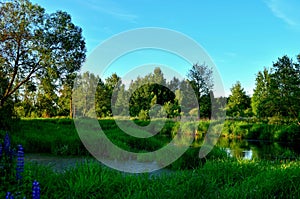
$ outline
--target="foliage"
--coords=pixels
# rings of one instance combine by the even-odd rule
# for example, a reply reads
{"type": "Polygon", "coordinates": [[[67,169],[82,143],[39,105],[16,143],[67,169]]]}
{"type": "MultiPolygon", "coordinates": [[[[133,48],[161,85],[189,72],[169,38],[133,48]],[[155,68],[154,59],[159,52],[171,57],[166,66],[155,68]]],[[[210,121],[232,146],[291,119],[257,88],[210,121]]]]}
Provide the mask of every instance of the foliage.
{"type": "Polygon", "coordinates": [[[94,117],[95,111],[95,94],[97,86],[100,80],[99,76],[96,76],[92,73],[86,72],[81,75],[78,75],[74,83],[74,89],[72,97],[74,102],[73,104],[74,114],[78,117],[94,117]]]}
{"type": "MultiPolygon", "coordinates": [[[[299,78],[300,72],[300,68],[299,63],[295,63],[292,59],[285,55],[277,60],[269,72],[266,68],[263,72],[259,72],[256,79],[256,87],[254,91],[252,102],[252,107],[256,115],[260,117],[288,117],[298,119],[300,106],[298,102],[300,97],[300,82],[299,78]]],[[[298,56],[298,62],[300,62],[300,56],[298,56]]]]}
{"type": "Polygon", "coordinates": [[[250,97],[246,95],[246,93],[239,82],[237,82],[231,89],[231,94],[229,97],[226,109],[226,112],[228,116],[238,117],[242,117],[249,116],[246,114],[246,110],[250,108],[250,97]]]}
{"type": "MultiPolygon", "coordinates": [[[[22,100],[19,95],[24,91],[24,94],[30,92],[34,92],[36,85],[42,85],[38,97],[40,115],[51,116],[57,114],[52,110],[57,102],[55,95],[56,84],[64,82],[70,74],[74,73],[80,69],[81,65],[85,58],[85,43],[82,34],[82,29],[74,25],[71,20],[71,16],[65,12],[59,11],[49,14],[45,13],[45,9],[38,5],[32,3],[28,0],[13,0],[0,4],[0,17],[1,21],[0,26],[0,62],[1,80],[7,81],[6,86],[1,83],[0,110],[10,98],[15,94],[14,101],[22,100]]],[[[28,115],[33,104],[29,103],[24,99],[27,106],[24,111],[24,115],[28,115]]]]}
{"type": "Polygon", "coordinates": [[[213,82],[213,72],[211,68],[204,64],[200,65],[198,64],[194,64],[188,73],[189,82],[192,86],[195,92],[198,102],[200,108],[199,111],[198,115],[199,119],[202,115],[205,117],[210,117],[211,109],[211,98],[212,96],[210,95],[211,91],[212,90],[214,85],[213,82]]]}
{"type": "Polygon", "coordinates": [[[270,72],[265,68],[262,72],[258,72],[256,79],[256,86],[254,90],[253,96],[251,99],[251,105],[254,115],[258,116],[259,117],[264,117],[270,115],[267,111],[266,106],[269,106],[267,102],[269,97],[269,89],[271,81],[270,78],[270,72]]]}

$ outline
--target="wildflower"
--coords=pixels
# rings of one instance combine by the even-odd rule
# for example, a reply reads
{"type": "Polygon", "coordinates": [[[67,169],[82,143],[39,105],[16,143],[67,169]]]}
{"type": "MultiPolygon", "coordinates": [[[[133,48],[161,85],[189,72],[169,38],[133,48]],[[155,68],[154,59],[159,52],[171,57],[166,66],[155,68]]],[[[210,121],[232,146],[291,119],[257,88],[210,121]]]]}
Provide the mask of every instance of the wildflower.
{"type": "Polygon", "coordinates": [[[39,183],[35,180],[34,180],[32,188],[32,199],[40,199],[40,188],[39,183]]]}
{"type": "Polygon", "coordinates": [[[9,192],[7,192],[6,197],[6,199],[14,199],[14,196],[9,192]]]}
{"type": "Polygon", "coordinates": [[[11,144],[10,139],[7,131],[4,138],[4,152],[8,155],[10,155],[11,151],[11,144]]]}
{"type": "Polygon", "coordinates": [[[3,149],[1,142],[0,145],[0,159],[2,157],[3,149]]]}
{"type": "Polygon", "coordinates": [[[22,174],[24,171],[24,150],[22,146],[23,145],[18,145],[17,158],[16,176],[17,181],[18,180],[21,180],[22,178],[22,174]]]}

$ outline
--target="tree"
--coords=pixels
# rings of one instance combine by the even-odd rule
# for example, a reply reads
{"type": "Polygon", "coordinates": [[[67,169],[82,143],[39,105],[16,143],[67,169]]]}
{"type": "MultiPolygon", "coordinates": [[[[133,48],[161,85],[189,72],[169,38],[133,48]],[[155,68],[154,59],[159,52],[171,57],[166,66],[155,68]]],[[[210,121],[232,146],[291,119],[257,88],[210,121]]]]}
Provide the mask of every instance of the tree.
{"type": "Polygon", "coordinates": [[[267,111],[271,109],[269,108],[267,108],[269,103],[268,101],[270,98],[269,94],[270,90],[270,85],[271,81],[270,72],[266,68],[262,71],[263,72],[259,71],[256,78],[256,86],[254,90],[253,96],[251,99],[251,104],[252,110],[254,114],[255,115],[259,117],[265,117],[271,114],[267,111]]]}
{"type": "Polygon", "coordinates": [[[151,111],[149,110],[156,104],[163,106],[170,101],[170,103],[164,107],[168,107],[169,112],[168,117],[172,117],[177,114],[173,114],[175,108],[179,106],[175,102],[175,93],[166,87],[168,85],[160,68],[156,67],[153,72],[149,74],[142,78],[138,77],[135,81],[131,82],[129,89],[129,94],[131,94],[129,101],[129,107],[130,115],[134,117],[139,115],[142,110],[142,115],[147,114],[147,118],[149,118],[149,113],[157,112],[156,116],[161,116],[162,111],[156,110],[158,107],[154,108],[156,109],[151,111]],[[174,105],[173,109],[170,107],[174,105]]]}
{"type": "Polygon", "coordinates": [[[192,68],[193,69],[190,69],[188,73],[188,77],[197,97],[199,105],[199,110],[198,114],[199,120],[201,115],[205,116],[209,116],[211,111],[211,107],[209,105],[209,108],[205,108],[202,106],[206,106],[210,104],[211,104],[211,98],[210,93],[212,90],[214,85],[213,82],[213,72],[211,68],[204,64],[200,65],[198,64],[194,64],[192,68]]]}
{"type": "Polygon", "coordinates": [[[239,81],[231,88],[231,95],[229,96],[228,103],[226,109],[228,117],[229,116],[238,117],[242,117],[247,116],[247,109],[251,108],[250,107],[250,100],[251,100],[249,96],[247,96],[239,81]]]}
{"type": "MultiPolygon", "coordinates": [[[[300,107],[299,103],[300,95],[300,68],[299,63],[295,63],[292,59],[285,55],[277,60],[273,65],[270,72],[265,69],[263,72],[259,72],[256,79],[256,88],[254,89],[254,93],[252,103],[253,110],[256,115],[260,117],[271,117],[275,116],[280,117],[289,117],[295,119],[299,117],[299,113],[300,107]]],[[[297,59],[300,63],[300,54],[297,59]]]]}
{"type": "Polygon", "coordinates": [[[96,106],[96,96],[95,92],[97,88],[100,78],[92,73],[88,72],[79,75],[78,76],[75,80],[74,84],[73,101],[74,114],[77,116],[84,117],[93,117],[96,106]]]}
{"type": "Polygon", "coordinates": [[[95,100],[96,98],[96,112],[98,117],[103,117],[112,116],[112,106],[114,106],[117,113],[120,114],[123,112],[121,105],[126,101],[126,96],[125,87],[121,82],[121,78],[115,73],[112,74],[112,75],[105,79],[105,84],[100,78],[96,89],[95,100]]]}
{"type": "Polygon", "coordinates": [[[57,87],[53,81],[50,77],[47,76],[42,79],[41,80],[38,91],[37,98],[36,110],[39,117],[45,117],[47,118],[55,116],[57,113],[58,107],[57,103],[58,101],[58,97],[56,93],[55,94],[56,87],[57,87]]]}
{"type": "Polygon", "coordinates": [[[273,74],[271,75],[270,98],[270,102],[272,99],[274,110],[271,112],[279,116],[297,118],[299,113],[300,107],[299,103],[300,95],[300,68],[299,64],[293,62],[293,60],[287,56],[283,56],[282,58],[278,58],[277,62],[273,63],[273,74]]]}
{"type": "Polygon", "coordinates": [[[28,0],[13,0],[0,5],[0,61],[1,65],[0,67],[3,77],[9,83],[2,88],[3,93],[0,97],[0,108],[2,108],[7,100],[21,87],[29,81],[35,83],[47,76],[53,80],[57,80],[61,81],[66,78],[69,74],[73,73],[79,70],[84,59],[86,50],[81,28],[74,25],[71,21],[71,16],[65,12],[60,11],[50,14],[46,14],[44,9],[38,5],[34,5],[28,0]]]}
{"type": "Polygon", "coordinates": [[[63,116],[69,116],[69,118],[72,118],[73,116],[73,107],[72,109],[73,100],[72,96],[73,92],[74,81],[77,76],[77,74],[76,73],[72,73],[68,75],[67,75],[65,79],[63,79],[62,85],[59,91],[60,95],[59,99],[58,100],[58,115],[63,116]]]}
{"type": "Polygon", "coordinates": [[[111,114],[110,109],[110,99],[107,89],[106,91],[106,87],[103,81],[99,78],[99,81],[96,89],[95,100],[95,108],[97,116],[98,117],[105,117],[110,115],[111,114]]]}

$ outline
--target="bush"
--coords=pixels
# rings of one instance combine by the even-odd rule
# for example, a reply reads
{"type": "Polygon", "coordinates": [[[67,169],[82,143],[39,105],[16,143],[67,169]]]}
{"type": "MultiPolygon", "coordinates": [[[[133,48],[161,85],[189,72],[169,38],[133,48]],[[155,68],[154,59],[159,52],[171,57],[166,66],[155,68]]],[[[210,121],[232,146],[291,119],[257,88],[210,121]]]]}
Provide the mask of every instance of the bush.
{"type": "Polygon", "coordinates": [[[275,139],[281,141],[287,141],[287,142],[291,141],[295,141],[300,140],[300,125],[294,124],[290,124],[292,125],[284,126],[275,132],[275,139]]]}
{"type": "Polygon", "coordinates": [[[146,121],[150,119],[148,111],[146,111],[142,109],[139,114],[138,116],[139,120],[146,121]]]}

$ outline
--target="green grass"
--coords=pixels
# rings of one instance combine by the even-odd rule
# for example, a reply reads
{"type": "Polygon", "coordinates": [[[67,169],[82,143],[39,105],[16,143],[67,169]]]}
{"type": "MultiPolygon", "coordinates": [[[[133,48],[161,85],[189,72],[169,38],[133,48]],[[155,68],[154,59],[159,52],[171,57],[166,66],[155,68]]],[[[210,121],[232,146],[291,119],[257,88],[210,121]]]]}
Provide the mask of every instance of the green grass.
{"type": "MultiPolygon", "coordinates": [[[[50,153],[56,155],[88,155],[88,152],[82,143],[76,130],[73,120],[67,119],[21,119],[14,131],[10,132],[12,139],[14,145],[22,144],[26,153],[50,153]]],[[[99,123],[106,136],[116,145],[125,150],[135,152],[142,152],[153,151],[159,149],[168,143],[176,134],[179,128],[179,124],[171,120],[154,120],[155,125],[147,126],[148,122],[136,120],[132,121],[123,121],[126,125],[127,130],[142,135],[149,135],[149,132],[159,132],[150,138],[136,138],[127,134],[121,130],[113,119],[100,119],[99,123]],[[136,124],[146,129],[144,130],[136,130],[135,126],[136,124]]],[[[295,141],[300,140],[300,125],[294,124],[283,124],[253,123],[250,121],[225,121],[222,131],[222,136],[231,138],[238,137],[252,139],[279,141],[295,141]]],[[[189,123],[184,124],[182,128],[184,132],[191,134],[197,131],[197,139],[203,139],[208,130],[210,121],[200,121],[197,129],[193,129],[195,124],[189,123]]],[[[86,127],[86,134],[97,128],[97,127],[87,124],[86,127]]],[[[0,137],[4,135],[5,131],[0,131],[0,137]]],[[[199,142],[195,142],[194,145],[199,145],[199,142]]]]}
{"type": "MultiPolygon", "coordinates": [[[[32,164],[26,164],[22,187],[23,193],[29,199],[32,180],[40,181],[42,198],[300,198],[300,160],[297,156],[294,161],[242,160],[227,157],[224,151],[215,147],[204,160],[198,158],[199,148],[190,148],[177,160],[167,167],[168,173],[157,176],[151,176],[147,174],[131,174],[119,172],[100,165],[96,162],[88,162],[69,169],[61,173],[56,173],[49,167],[32,164]]],[[[22,144],[25,150],[25,155],[29,152],[50,153],[60,155],[87,155],[88,153],[80,141],[72,120],[66,119],[37,119],[33,120],[20,120],[18,131],[11,132],[13,145],[22,144]]],[[[159,134],[147,139],[139,139],[128,135],[120,130],[111,118],[99,121],[107,136],[116,144],[124,149],[137,152],[143,152],[152,151],[165,145],[172,138],[179,125],[169,120],[159,134]]],[[[281,135],[282,132],[288,131],[292,133],[298,127],[285,127],[289,130],[270,124],[253,124],[243,121],[234,123],[226,121],[224,129],[230,134],[239,135],[238,131],[243,131],[246,137],[251,132],[260,135],[276,129],[275,134],[281,135]]],[[[0,198],[4,198],[7,191],[18,192],[16,186],[8,185],[0,188],[0,198]]],[[[207,131],[210,122],[200,122],[197,131],[203,133],[207,131]]],[[[87,132],[95,127],[87,124],[87,132]]],[[[141,126],[145,126],[142,121],[134,121],[141,126]]],[[[188,124],[182,128],[189,132],[188,124]]]]}
{"type": "MultiPolygon", "coordinates": [[[[81,164],[62,173],[55,173],[48,167],[29,164],[25,167],[24,179],[29,182],[38,179],[41,186],[41,194],[42,198],[300,198],[300,161],[290,162],[285,163],[266,161],[248,161],[231,159],[215,160],[208,160],[205,165],[192,169],[194,170],[176,171],[156,176],[151,176],[148,174],[131,174],[115,171],[93,162],[81,164]]],[[[0,198],[4,198],[5,191],[0,193],[0,198]]],[[[25,192],[26,197],[30,199],[30,192],[25,192]]],[[[28,186],[28,190],[30,190],[29,184],[25,183],[24,187],[28,186]]]]}
{"type": "MultiPolygon", "coordinates": [[[[72,120],[68,119],[24,119],[19,122],[17,130],[10,133],[12,137],[13,145],[22,144],[26,153],[50,153],[56,155],[87,155],[88,153],[81,141],[72,120]]],[[[136,152],[143,150],[150,151],[156,150],[168,143],[171,138],[171,131],[175,123],[171,121],[167,121],[165,127],[161,130],[162,132],[150,138],[140,139],[129,135],[123,132],[112,119],[104,119],[99,121],[102,129],[108,138],[116,145],[126,150],[136,152]]],[[[87,125],[87,131],[91,131],[97,127],[87,125]]],[[[0,132],[1,137],[5,134],[5,131],[0,132]]],[[[136,130],[132,127],[129,126],[128,129],[136,130]]],[[[140,130],[140,133],[149,133],[145,131],[144,132],[140,130]]]]}

